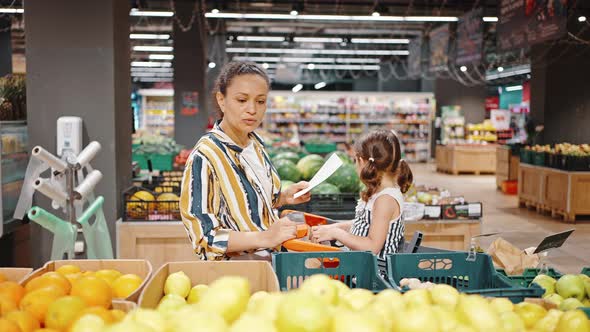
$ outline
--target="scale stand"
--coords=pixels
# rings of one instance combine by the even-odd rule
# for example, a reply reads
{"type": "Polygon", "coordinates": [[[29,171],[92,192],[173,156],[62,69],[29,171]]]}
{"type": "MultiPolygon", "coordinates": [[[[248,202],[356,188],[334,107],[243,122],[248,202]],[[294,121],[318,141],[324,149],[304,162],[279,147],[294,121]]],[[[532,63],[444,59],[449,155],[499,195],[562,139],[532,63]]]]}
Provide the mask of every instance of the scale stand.
{"type": "Polygon", "coordinates": [[[475,240],[482,237],[486,237],[493,236],[501,234],[501,232],[493,232],[495,233],[490,233],[480,234],[472,237],[470,242],[470,246],[466,260],[467,261],[474,262],[476,259],[477,250],[478,244],[475,240]]]}
{"type": "Polygon", "coordinates": [[[539,258],[539,263],[536,267],[539,268],[539,274],[548,274],[549,269],[546,260],[549,250],[558,248],[562,246],[569,237],[574,231],[576,229],[571,229],[566,231],[550,235],[544,238],[533,253],[534,254],[538,254],[539,258]]]}

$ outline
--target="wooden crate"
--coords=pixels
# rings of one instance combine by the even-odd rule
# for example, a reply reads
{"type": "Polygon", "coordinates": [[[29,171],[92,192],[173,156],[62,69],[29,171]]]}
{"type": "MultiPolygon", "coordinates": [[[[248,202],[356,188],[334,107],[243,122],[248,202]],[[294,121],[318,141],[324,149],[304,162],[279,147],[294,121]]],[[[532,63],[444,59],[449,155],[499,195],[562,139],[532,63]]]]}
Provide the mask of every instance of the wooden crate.
{"type": "Polygon", "coordinates": [[[486,173],[493,174],[496,170],[496,150],[495,146],[437,146],[436,152],[437,170],[450,173],[456,175],[460,173],[472,173],[478,175],[481,173],[486,173]]]}
{"type": "Polygon", "coordinates": [[[0,268],[0,274],[4,275],[5,276],[7,281],[11,281],[16,282],[23,284],[25,284],[21,282],[24,281],[26,278],[33,270],[32,268],[22,268],[2,267],[4,268],[0,268]]]}
{"type": "Polygon", "coordinates": [[[498,146],[496,152],[496,184],[498,189],[500,189],[503,182],[508,181],[518,180],[519,157],[511,155],[511,150],[505,146],[498,146]]]}
{"type": "Polygon", "coordinates": [[[406,239],[411,239],[415,231],[419,231],[423,233],[423,237],[421,245],[429,247],[461,251],[468,250],[470,246],[471,238],[476,235],[481,234],[482,224],[480,220],[418,220],[420,221],[405,222],[405,235],[406,239]]]}
{"type": "Polygon", "coordinates": [[[521,164],[521,166],[519,169],[518,184],[518,196],[521,203],[532,204],[542,204],[541,191],[542,193],[543,180],[544,172],[537,167],[526,164],[521,164]]]}
{"type": "Polygon", "coordinates": [[[252,293],[259,291],[276,292],[280,291],[279,283],[276,275],[270,263],[261,261],[223,261],[219,262],[205,261],[192,261],[188,262],[174,262],[168,263],[160,267],[155,273],[143,292],[139,301],[139,306],[143,308],[156,308],[160,300],[164,295],[164,285],[168,275],[175,272],[182,271],[190,278],[193,286],[200,284],[210,284],[215,280],[223,276],[241,276],[247,278],[250,283],[252,293]]]}
{"type": "Polygon", "coordinates": [[[113,269],[125,274],[135,274],[142,278],[143,282],[138,289],[126,298],[120,300],[130,301],[134,302],[138,300],[143,289],[152,275],[152,267],[149,261],[141,259],[132,259],[124,260],[120,259],[106,260],[90,260],[83,259],[79,260],[63,260],[49,261],[42,267],[32,272],[23,280],[22,284],[24,285],[31,280],[42,275],[47,272],[54,271],[64,265],[76,265],[83,271],[97,271],[103,269],[113,269]]]}
{"type": "Polygon", "coordinates": [[[168,262],[198,260],[198,258],[193,251],[192,247],[183,224],[179,221],[163,222],[124,222],[120,220],[116,223],[117,231],[117,258],[128,259],[140,258],[148,260],[156,270],[168,262]]]}

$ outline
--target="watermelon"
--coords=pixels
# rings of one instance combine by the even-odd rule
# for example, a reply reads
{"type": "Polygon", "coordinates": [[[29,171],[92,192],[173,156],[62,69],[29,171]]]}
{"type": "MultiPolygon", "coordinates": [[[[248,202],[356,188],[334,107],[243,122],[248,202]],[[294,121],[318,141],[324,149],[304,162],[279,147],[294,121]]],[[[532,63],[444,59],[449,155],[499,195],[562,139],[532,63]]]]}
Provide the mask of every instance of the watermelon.
{"type": "Polygon", "coordinates": [[[301,180],[301,173],[297,167],[294,163],[287,160],[281,160],[274,164],[274,165],[279,175],[279,178],[282,180],[297,182],[301,180]]]}
{"type": "Polygon", "coordinates": [[[282,181],[281,182],[281,191],[284,191],[285,190],[290,186],[294,184],[294,182],[286,180],[282,181]]]}
{"type": "Polygon", "coordinates": [[[278,160],[288,160],[296,164],[299,160],[300,159],[298,154],[294,152],[283,152],[278,154],[273,158],[273,162],[274,162],[278,160]]]}
{"type": "Polygon", "coordinates": [[[311,192],[313,194],[326,195],[335,194],[339,194],[340,190],[336,186],[329,183],[324,182],[313,188],[311,192]]]}
{"type": "Polygon", "coordinates": [[[310,155],[306,156],[299,160],[297,164],[297,168],[298,168],[302,175],[303,180],[310,180],[315,174],[320,169],[324,162],[324,158],[320,156],[315,154],[310,155]]]}
{"type": "Polygon", "coordinates": [[[346,152],[340,151],[334,151],[336,152],[332,152],[326,156],[326,160],[327,160],[334,154],[338,155],[343,162],[343,163],[347,164],[351,164],[355,163],[353,161],[346,152]]]}
{"type": "Polygon", "coordinates": [[[327,182],[334,185],[339,188],[340,191],[344,193],[355,193],[359,191],[359,185],[360,181],[354,165],[348,164],[343,164],[336,172],[327,179],[327,182]]]}

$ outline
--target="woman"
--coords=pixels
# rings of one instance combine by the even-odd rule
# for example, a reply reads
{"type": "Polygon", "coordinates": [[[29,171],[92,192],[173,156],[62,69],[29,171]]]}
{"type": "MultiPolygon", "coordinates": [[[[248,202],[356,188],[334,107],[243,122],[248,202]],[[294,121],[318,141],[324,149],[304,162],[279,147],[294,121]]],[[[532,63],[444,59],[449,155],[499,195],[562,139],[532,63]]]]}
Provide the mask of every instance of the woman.
{"type": "Polygon", "coordinates": [[[233,258],[269,259],[269,251],[278,247],[285,241],[296,237],[296,224],[285,218],[279,220],[273,210],[285,204],[299,204],[309,201],[310,193],[294,199],[292,195],[308,186],[307,182],[299,182],[281,192],[280,180],[265,151],[262,140],[254,131],[261,123],[265,114],[270,83],[267,75],[257,64],[242,62],[231,62],[224,67],[217,79],[214,91],[214,101],[221,120],[216,123],[213,129],[199,140],[187,161],[184,172],[180,202],[181,217],[195,252],[203,260],[219,260],[233,258]]]}

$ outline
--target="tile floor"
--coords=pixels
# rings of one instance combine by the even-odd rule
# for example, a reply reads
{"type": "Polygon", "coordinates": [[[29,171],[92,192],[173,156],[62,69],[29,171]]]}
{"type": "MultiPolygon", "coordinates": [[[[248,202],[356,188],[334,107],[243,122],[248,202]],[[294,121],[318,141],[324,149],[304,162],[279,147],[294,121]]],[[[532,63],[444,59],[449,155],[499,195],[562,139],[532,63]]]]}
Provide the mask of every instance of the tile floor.
{"type": "MultiPolygon", "coordinates": [[[[548,254],[549,265],[564,273],[578,273],[582,267],[590,267],[590,220],[586,219],[575,224],[567,224],[551,217],[538,214],[534,211],[518,207],[518,201],[517,196],[504,195],[496,189],[495,176],[491,175],[462,175],[454,176],[436,172],[434,164],[412,164],[411,168],[413,172],[415,183],[431,185],[449,189],[452,194],[462,194],[469,201],[479,201],[483,203],[484,216],[483,221],[483,232],[502,232],[500,236],[521,249],[537,245],[544,237],[553,233],[575,228],[575,232],[571,235],[563,247],[551,250],[548,254]]],[[[496,237],[491,237],[481,241],[481,245],[485,250],[496,237]]]]}

